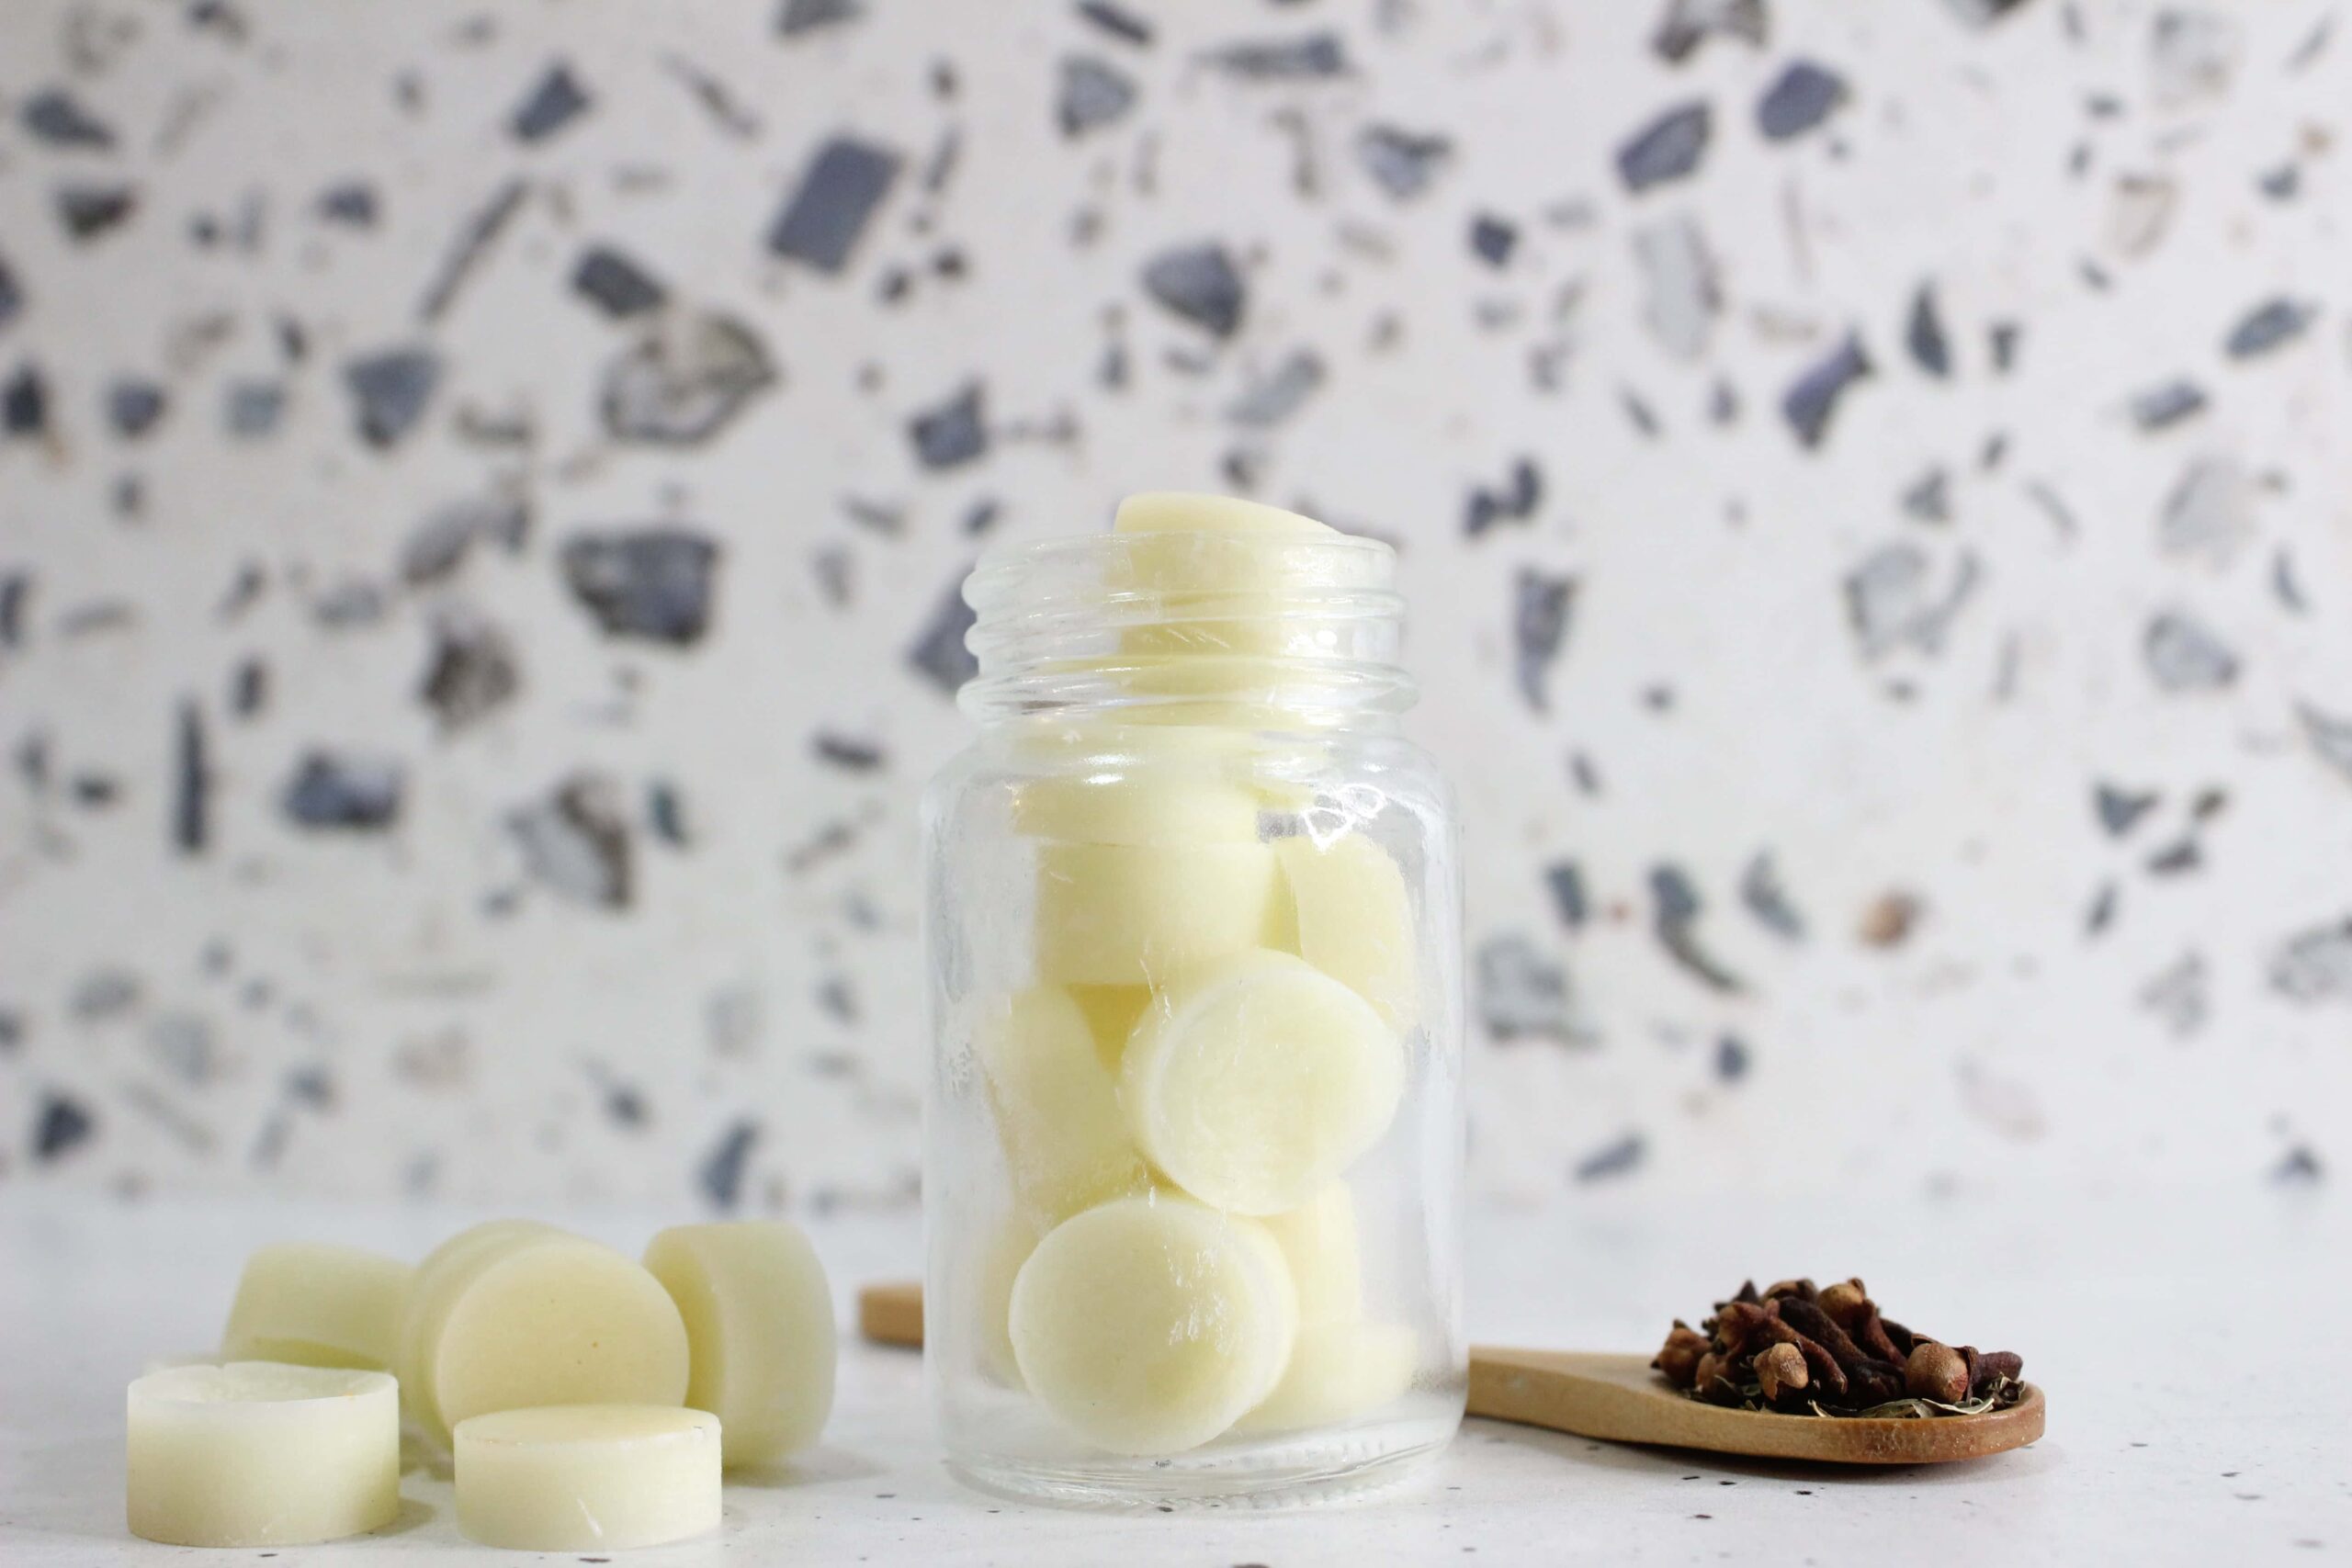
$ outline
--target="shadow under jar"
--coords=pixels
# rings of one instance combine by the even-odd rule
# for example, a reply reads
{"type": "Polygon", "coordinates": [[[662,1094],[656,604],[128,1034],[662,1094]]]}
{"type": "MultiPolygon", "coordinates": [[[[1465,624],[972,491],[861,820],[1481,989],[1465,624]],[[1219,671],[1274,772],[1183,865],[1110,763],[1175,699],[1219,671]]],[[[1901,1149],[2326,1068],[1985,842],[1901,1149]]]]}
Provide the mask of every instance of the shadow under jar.
{"type": "Polygon", "coordinates": [[[926,1378],[951,1469],[983,1490],[1083,1506],[1289,1506],[1383,1489],[1443,1449],[1464,1408],[1458,1201],[1463,1141],[1459,878],[1453,799],[1432,760],[1396,731],[1415,690],[1396,661],[1401,609],[1390,548],[1293,518],[1299,530],[1122,532],[997,550],[967,581],[979,671],[959,697],[980,736],[933,782],[924,800],[926,943],[934,1053],[925,1115],[926,1378]]]}

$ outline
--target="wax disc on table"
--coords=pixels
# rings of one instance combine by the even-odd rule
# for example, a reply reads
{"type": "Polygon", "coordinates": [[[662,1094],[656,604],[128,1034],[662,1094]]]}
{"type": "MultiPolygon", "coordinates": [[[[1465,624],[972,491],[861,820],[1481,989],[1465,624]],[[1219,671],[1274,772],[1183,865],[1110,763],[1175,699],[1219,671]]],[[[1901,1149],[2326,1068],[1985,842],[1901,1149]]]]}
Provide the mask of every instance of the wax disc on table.
{"type": "Polygon", "coordinates": [[[715,1531],[721,1518],[721,1420],[707,1412],[672,1406],[577,1404],[484,1413],[459,1423],[455,1433],[455,1479],[458,1522],[465,1536],[486,1546],[537,1551],[596,1552],[663,1544],[715,1531]]]}
{"type": "Polygon", "coordinates": [[[483,1264],[452,1296],[426,1366],[435,1409],[448,1427],[487,1412],[561,1404],[681,1404],[689,1382],[689,1349],[682,1315],[659,1280],[637,1262],[595,1242],[560,1235],[522,1241],[483,1264]]]}
{"type": "Polygon", "coordinates": [[[1379,1140],[1393,1116],[1404,1085],[1402,1044],[1373,1007],[1355,992],[1293,955],[1260,951],[1201,970],[1170,989],[1141,1016],[1122,1062],[1121,1099],[1138,1148],[1158,1170],[1203,1203],[1240,1213],[1264,1216],[1297,1208],[1379,1140]]]}
{"type": "Polygon", "coordinates": [[[975,1025],[974,1039],[1014,1189],[1032,1213],[1049,1224],[1111,1197],[1141,1190],[1148,1175],[1130,1136],[1117,1100],[1116,1081],[1102,1063],[1092,1027],[1069,989],[1039,986],[988,1007],[975,1025]]]}
{"type": "Polygon", "coordinates": [[[1362,1316],[1363,1306],[1359,1235],[1354,1201],[1344,1182],[1333,1181],[1297,1209],[1266,1217],[1262,1224],[1282,1252],[1295,1287],[1302,1325],[1352,1321],[1362,1316]]]}
{"type": "Polygon", "coordinates": [[[1395,1031],[1408,1031],[1419,1018],[1417,942],[1411,899],[1399,866],[1385,849],[1364,834],[1348,831],[1322,843],[1305,836],[1283,839],[1274,845],[1295,931],[1296,952],[1310,964],[1345,984],[1370,1001],[1395,1031]]]}
{"type": "Polygon", "coordinates": [[[684,1321],[692,1365],[684,1403],[719,1417],[728,1465],[760,1463],[782,1457],[816,1440],[830,1413],[835,1390],[836,1338],[831,1296],[822,1267],[806,1235],[786,1221],[759,1221],[678,1226],[658,1234],[646,1251],[644,1264],[668,1292],[684,1321]]]}
{"type": "Polygon", "coordinates": [[[130,1384],[127,1400],[127,1509],[130,1530],[143,1539],[184,1546],[278,1546],[329,1540],[378,1529],[393,1521],[398,1506],[400,1419],[396,1381],[385,1372],[243,1361],[217,1367],[189,1366],[151,1374],[130,1384]]]}
{"type": "Polygon", "coordinates": [[[1148,987],[1138,986],[1073,986],[1067,988],[1083,1014],[1093,1035],[1097,1054],[1106,1071],[1115,1078],[1126,1043],[1152,995],[1148,987]]]}
{"type": "Polygon", "coordinates": [[[1215,1213],[1189,1201],[1164,1194],[1119,1200],[1067,1220],[1044,1238],[1017,1275],[1010,1302],[1009,1333],[1024,1384],[1046,1406],[1090,1442],[1113,1452],[1140,1455],[1177,1453],[1215,1438],[1277,1384],[1296,1329],[1295,1301],[1270,1238],[1252,1222],[1215,1213]]]}
{"type": "Polygon", "coordinates": [[[456,1235],[428,1254],[413,1271],[398,1318],[393,1371],[400,1381],[401,1400],[410,1422],[436,1445],[446,1449],[449,1433],[433,1401],[430,1373],[431,1355],[450,1303],[482,1265],[526,1240],[564,1235],[555,1227],[529,1220],[511,1219],[481,1223],[456,1235]]]}
{"type": "Polygon", "coordinates": [[[399,1316],[413,1269],[402,1261],[357,1248],[325,1243],[284,1243],[260,1247],[246,1261],[222,1337],[221,1360],[265,1360],[312,1366],[390,1370],[393,1364],[399,1316]]]}
{"type": "Polygon", "coordinates": [[[1416,1339],[1409,1329],[1394,1324],[1336,1322],[1302,1325],[1282,1379],[1266,1399],[1238,1419],[1238,1429],[1255,1432],[1290,1430],[1330,1425],[1354,1418],[1391,1402],[1409,1388],[1416,1363],[1416,1339]]]}
{"type": "Polygon", "coordinates": [[[1258,800],[1252,793],[1220,773],[1213,758],[1154,761],[1148,757],[1139,761],[1099,763],[1093,772],[1036,779],[1019,787],[1012,803],[1015,829],[1028,836],[1083,842],[1142,845],[1186,845],[1207,842],[1255,844],[1258,839],[1258,800]]]}
{"type": "Polygon", "coordinates": [[[1051,842],[1039,845],[1035,942],[1038,977],[1049,983],[1093,985],[1163,985],[1190,969],[1256,946],[1266,931],[1276,874],[1272,852],[1257,842],[1157,847],[1051,842]]]}

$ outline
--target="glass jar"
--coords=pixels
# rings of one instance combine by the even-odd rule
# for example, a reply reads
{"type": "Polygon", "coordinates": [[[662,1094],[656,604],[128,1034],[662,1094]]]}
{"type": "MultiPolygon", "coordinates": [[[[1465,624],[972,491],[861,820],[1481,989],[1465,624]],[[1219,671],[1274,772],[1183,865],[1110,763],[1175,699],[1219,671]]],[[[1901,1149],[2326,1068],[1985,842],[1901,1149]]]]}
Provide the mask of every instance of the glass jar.
{"type": "Polygon", "coordinates": [[[1459,873],[1451,794],[1430,758],[1396,731],[1415,689],[1396,660],[1401,611],[1390,547],[1295,520],[1312,535],[1162,532],[1069,538],[991,552],[967,582],[978,672],[958,699],[981,731],[924,796],[926,944],[934,1054],[925,1118],[926,1379],[951,1469],[984,1490],[1086,1506],[1294,1503],[1357,1494],[1395,1482],[1449,1441],[1464,1408],[1458,1201],[1463,1145],[1459,873]]]}

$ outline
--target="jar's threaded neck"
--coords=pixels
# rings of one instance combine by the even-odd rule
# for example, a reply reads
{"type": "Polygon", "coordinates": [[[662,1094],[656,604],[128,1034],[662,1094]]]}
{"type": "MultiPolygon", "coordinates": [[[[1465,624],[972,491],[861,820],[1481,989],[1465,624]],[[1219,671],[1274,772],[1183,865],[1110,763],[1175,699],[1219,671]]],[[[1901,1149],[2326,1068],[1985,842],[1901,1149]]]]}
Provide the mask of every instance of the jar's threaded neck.
{"type": "Polygon", "coordinates": [[[1397,660],[1403,602],[1393,587],[1395,555],[1385,543],[1351,536],[1159,532],[1090,536],[999,548],[982,558],[963,587],[977,619],[966,640],[979,667],[958,701],[981,721],[1028,715],[1145,710],[1133,716],[1155,722],[1242,723],[1253,728],[1327,728],[1388,721],[1414,701],[1415,686],[1397,660]]]}

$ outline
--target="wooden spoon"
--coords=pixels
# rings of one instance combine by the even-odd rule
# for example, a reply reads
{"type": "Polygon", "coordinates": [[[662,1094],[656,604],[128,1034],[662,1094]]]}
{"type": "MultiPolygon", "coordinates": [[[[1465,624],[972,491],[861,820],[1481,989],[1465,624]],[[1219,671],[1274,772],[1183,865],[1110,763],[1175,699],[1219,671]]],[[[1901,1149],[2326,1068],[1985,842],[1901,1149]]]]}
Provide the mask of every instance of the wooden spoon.
{"type": "MultiPolygon", "coordinates": [[[[1726,1408],[1685,1397],[1655,1373],[1641,1355],[1473,1347],[1470,1354],[1468,1415],[1539,1427],[1588,1438],[1792,1460],[1849,1464],[1930,1463],[1980,1457],[2033,1442],[2044,1433],[2042,1391],[2028,1383],[2018,1404],[1979,1415],[1929,1418],[1820,1417],[1726,1408]]],[[[859,1295],[859,1330],[867,1339],[916,1348],[922,1342],[922,1292],[916,1283],[867,1286],[859,1295]]]]}

